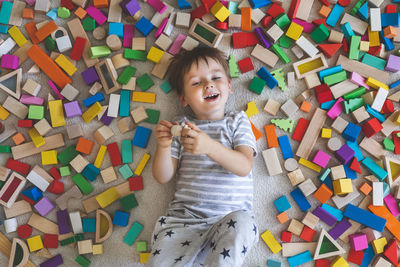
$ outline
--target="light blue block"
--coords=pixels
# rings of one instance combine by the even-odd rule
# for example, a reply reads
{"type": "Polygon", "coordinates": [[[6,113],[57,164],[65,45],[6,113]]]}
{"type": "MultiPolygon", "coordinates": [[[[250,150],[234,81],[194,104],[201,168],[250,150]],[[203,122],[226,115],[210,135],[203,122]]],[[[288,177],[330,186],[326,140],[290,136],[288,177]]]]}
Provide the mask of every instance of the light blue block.
{"type": "Polygon", "coordinates": [[[109,24],[109,28],[108,33],[110,35],[116,35],[121,38],[123,38],[124,34],[123,25],[123,23],[110,22],[109,24]]]}
{"type": "Polygon", "coordinates": [[[357,12],[360,17],[364,20],[367,20],[369,16],[368,15],[368,5],[366,1],[358,10],[357,12]]]}
{"type": "Polygon", "coordinates": [[[335,103],[336,101],[334,100],[330,100],[332,101],[327,101],[323,103],[321,103],[321,106],[320,104],[321,109],[325,110],[329,110],[335,103]]]}
{"type": "Polygon", "coordinates": [[[137,222],[134,222],[134,223],[131,228],[128,232],[123,240],[123,242],[131,246],[137,238],[141,231],[142,231],[143,227],[144,226],[137,222]]]}
{"type": "Polygon", "coordinates": [[[333,67],[332,67],[319,71],[318,75],[319,75],[320,80],[323,81],[323,78],[332,74],[337,73],[343,70],[342,66],[341,65],[337,65],[333,67]]]}
{"type": "Polygon", "coordinates": [[[132,147],[131,140],[122,140],[121,143],[121,147],[122,161],[125,165],[127,163],[131,163],[133,162],[133,158],[132,147]]]}
{"type": "Polygon", "coordinates": [[[320,181],[322,181],[322,182],[327,178],[331,171],[331,170],[332,169],[328,168],[319,176],[320,181]]]}
{"type": "Polygon", "coordinates": [[[365,107],[367,112],[371,115],[377,119],[382,123],[385,121],[385,118],[383,114],[381,114],[377,111],[371,108],[370,105],[366,104],[365,107]]]}
{"type": "Polygon", "coordinates": [[[47,16],[53,20],[54,21],[56,20],[58,16],[57,9],[58,8],[54,8],[52,9],[48,12],[46,13],[46,17],[47,16]]]}
{"type": "Polygon", "coordinates": [[[278,213],[281,213],[291,208],[291,206],[286,196],[282,196],[274,201],[273,203],[278,211],[278,213]]]}
{"type": "Polygon", "coordinates": [[[0,11],[0,23],[3,24],[8,24],[9,22],[10,17],[13,5],[13,3],[4,1],[2,1],[2,3],[0,11]]]}
{"type": "Polygon", "coordinates": [[[336,221],[341,221],[343,218],[343,212],[329,205],[324,203],[324,204],[321,205],[321,209],[322,208],[327,212],[333,216],[338,220],[336,221]]]}
{"type": "Polygon", "coordinates": [[[228,7],[228,11],[229,10],[231,14],[237,14],[238,7],[239,3],[237,2],[229,1],[228,7]]]}
{"type": "Polygon", "coordinates": [[[341,29],[346,39],[349,40],[353,35],[354,37],[354,33],[349,22],[347,22],[341,26],[341,29]]]}
{"type": "Polygon", "coordinates": [[[384,70],[384,69],[386,65],[386,60],[380,58],[369,54],[365,54],[361,62],[370,66],[376,68],[380,70],[384,70]]]}
{"type": "Polygon", "coordinates": [[[281,267],[281,262],[280,262],[276,260],[268,259],[267,262],[267,267],[281,267]]]}
{"type": "Polygon", "coordinates": [[[4,25],[0,25],[0,33],[7,34],[8,32],[8,26],[4,25]]]}
{"type": "Polygon", "coordinates": [[[339,5],[340,4],[335,4],[330,13],[326,21],[326,24],[332,27],[336,27],[335,26],[341,15],[344,9],[345,8],[339,5]]]}
{"type": "Polygon", "coordinates": [[[311,255],[310,250],[309,252],[308,250],[304,252],[290,257],[288,257],[288,260],[290,267],[293,267],[298,266],[304,264],[313,260],[312,256],[311,255]]]}
{"type": "Polygon", "coordinates": [[[96,232],[96,219],[94,218],[83,218],[82,220],[83,232],[96,232]]]}
{"type": "Polygon", "coordinates": [[[381,181],[383,181],[387,176],[389,174],[371,159],[369,157],[365,157],[365,159],[360,162],[374,175],[381,181]]]}

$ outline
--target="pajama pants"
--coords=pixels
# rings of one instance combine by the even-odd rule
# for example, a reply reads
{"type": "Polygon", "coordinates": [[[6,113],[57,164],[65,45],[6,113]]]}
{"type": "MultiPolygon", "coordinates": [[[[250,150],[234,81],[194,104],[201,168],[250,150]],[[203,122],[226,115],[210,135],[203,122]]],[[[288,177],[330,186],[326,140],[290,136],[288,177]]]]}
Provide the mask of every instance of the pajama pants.
{"type": "Polygon", "coordinates": [[[160,217],[156,224],[153,234],[152,241],[152,249],[150,257],[146,266],[157,267],[167,267],[171,266],[178,267],[183,266],[187,267],[194,266],[219,266],[240,267],[249,251],[258,240],[258,231],[254,221],[254,216],[252,212],[244,210],[235,211],[224,216],[220,216],[208,218],[199,218],[195,216],[190,216],[190,211],[185,210],[185,215],[176,217],[177,214],[169,213],[165,216],[160,217]]]}

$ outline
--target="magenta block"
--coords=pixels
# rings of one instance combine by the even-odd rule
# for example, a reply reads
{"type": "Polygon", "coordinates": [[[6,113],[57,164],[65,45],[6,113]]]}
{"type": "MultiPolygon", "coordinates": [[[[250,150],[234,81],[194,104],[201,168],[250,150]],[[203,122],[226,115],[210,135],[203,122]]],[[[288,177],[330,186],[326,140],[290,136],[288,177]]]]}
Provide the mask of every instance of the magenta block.
{"type": "Polygon", "coordinates": [[[36,2],[36,0],[25,0],[25,1],[28,5],[33,6],[36,2]]]}
{"type": "Polygon", "coordinates": [[[64,107],[66,114],[66,115],[68,118],[80,116],[82,115],[82,112],[80,107],[78,101],[71,101],[73,102],[66,103],[65,102],[64,107]]]}
{"type": "Polygon", "coordinates": [[[400,57],[392,54],[390,54],[388,58],[388,60],[385,69],[386,70],[393,72],[396,72],[400,70],[400,57]]]}
{"type": "Polygon", "coordinates": [[[314,25],[312,23],[295,18],[291,21],[303,27],[303,31],[307,33],[311,34],[314,28],[314,25]]]}
{"type": "Polygon", "coordinates": [[[186,36],[182,34],[179,34],[176,38],[172,45],[171,46],[168,52],[173,55],[176,55],[180,50],[182,45],[186,38],[186,36]]]}
{"type": "Polygon", "coordinates": [[[327,116],[334,120],[335,119],[340,115],[343,109],[341,102],[343,102],[344,101],[342,97],[340,97],[330,109],[327,113],[327,116]]]}
{"type": "Polygon", "coordinates": [[[123,47],[126,47],[131,48],[132,46],[132,39],[134,36],[134,25],[132,24],[124,24],[124,30],[123,43],[123,47]]]}
{"type": "Polygon", "coordinates": [[[399,207],[398,207],[396,199],[389,193],[384,199],[384,201],[389,210],[392,214],[392,215],[396,217],[400,214],[399,207]]]}
{"type": "Polygon", "coordinates": [[[24,104],[31,105],[43,105],[44,101],[44,99],[42,98],[29,95],[23,94],[20,99],[20,102],[24,104]]]}
{"type": "Polygon", "coordinates": [[[99,10],[97,8],[93,6],[89,6],[86,10],[86,11],[90,17],[92,17],[99,25],[103,25],[107,20],[107,17],[99,10]]]}
{"type": "Polygon", "coordinates": [[[44,197],[34,205],[34,208],[38,211],[41,216],[45,216],[49,213],[54,209],[54,206],[47,197],[44,197]]]}
{"type": "Polygon", "coordinates": [[[165,11],[167,7],[162,1],[158,0],[147,0],[147,3],[151,6],[157,11],[161,14],[165,11]]]}
{"type": "Polygon", "coordinates": [[[12,69],[14,70],[18,68],[19,64],[19,60],[18,56],[6,54],[4,54],[1,59],[1,67],[4,68],[8,69],[12,69]]]}
{"type": "Polygon", "coordinates": [[[325,168],[329,161],[331,157],[331,156],[321,150],[318,150],[313,159],[312,162],[324,168],[325,168]]]}
{"type": "Polygon", "coordinates": [[[162,22],[160,26],[156,31],[154,36],[156,37],[154,38],[157,38],[162,34],[167,23],[169,19],[167,16],[162,22]]]}
{"type": "Polygon", "coordinates": [[[58,89],[54,83],[50,80],[48,82],[49,85],[56,94],[60,100],[63,100],[64,98],[60,93],[58,89]]]}
{"type": "Polygon", "coordinates": [[[357,233],[359,234],[354,234],[349,236],[350,242],[350,244],[353,250],[358,251],[364,250],[364,249],[368,248],[368,242],[366,234],[362,233],[357,233]]]}

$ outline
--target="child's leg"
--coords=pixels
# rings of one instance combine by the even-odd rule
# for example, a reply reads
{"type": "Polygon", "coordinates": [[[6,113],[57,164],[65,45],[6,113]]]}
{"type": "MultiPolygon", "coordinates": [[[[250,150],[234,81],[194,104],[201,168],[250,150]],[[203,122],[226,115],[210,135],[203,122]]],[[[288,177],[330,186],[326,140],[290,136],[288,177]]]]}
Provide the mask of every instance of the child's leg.
{"type": "Polygon", "coordinates": [[[240,210],[242,211],[236,211],[229,214],[224,217],[214,225],[210,233],[210,250],[205,260],[204,266],[216,266],[220,267],[225,266],[242,266],[244,260],[247,254],[253,246],[258,240],[258,230],[255,224],[254,217],[252,213],[248,211],[240,210]]]}

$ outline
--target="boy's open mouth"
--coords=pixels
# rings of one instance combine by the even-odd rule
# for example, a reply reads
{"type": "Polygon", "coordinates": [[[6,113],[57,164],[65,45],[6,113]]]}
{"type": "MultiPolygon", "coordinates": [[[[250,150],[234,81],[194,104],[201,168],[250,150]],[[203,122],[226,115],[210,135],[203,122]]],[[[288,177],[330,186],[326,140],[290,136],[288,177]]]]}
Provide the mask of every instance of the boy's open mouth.
{"type": "Polygon", "coordinates": [[[212,101],[218,98],[219,96],[219,94],[218,93],[215,93],[208,95],[205,97],[203,98],[207,101],[212,101]]]}

